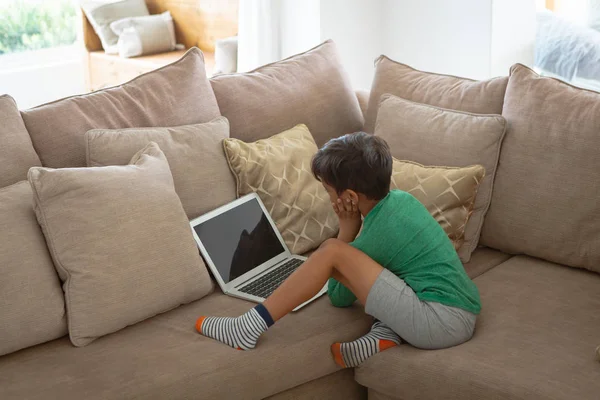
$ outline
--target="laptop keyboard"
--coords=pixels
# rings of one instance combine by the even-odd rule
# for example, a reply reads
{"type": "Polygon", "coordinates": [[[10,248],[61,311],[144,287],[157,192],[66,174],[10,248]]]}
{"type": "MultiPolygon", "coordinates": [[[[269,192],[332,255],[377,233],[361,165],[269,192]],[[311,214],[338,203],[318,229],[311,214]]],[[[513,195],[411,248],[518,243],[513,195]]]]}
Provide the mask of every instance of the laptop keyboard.
{"type": "Polygon", "coordinates": [[[275,268],[271,271],[258,279],[240,288],[239,291],[262,298],[266,298],[286,279],[303,263],[303,260],[294,258],[275,268]]]}

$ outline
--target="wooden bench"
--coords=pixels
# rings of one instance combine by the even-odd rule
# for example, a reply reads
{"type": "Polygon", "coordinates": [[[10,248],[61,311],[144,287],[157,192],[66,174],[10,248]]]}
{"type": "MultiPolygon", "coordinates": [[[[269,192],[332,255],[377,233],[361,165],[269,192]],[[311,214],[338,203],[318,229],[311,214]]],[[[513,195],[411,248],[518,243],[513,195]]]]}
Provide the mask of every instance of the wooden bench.
{"type": "MultiPolygon", "coordinates": [[[[195,46],[200,48],[204,53],[206,64],[207,74],[211,76],[214,66],[214,49],[216,40],[236,35],[238,28],[238,8],[239,0],[145,0],[151,14],[157,14],[166,11],[170,11],[174,21],[177,43],[181,43],[188,49],[195,46]]],[[[117,55],[109,55],[104,52],[100,41],[86,17],[83,14],[83,35],[86,52],[85,56],[86,70],[86,85],[88,90],[92,91],[120,84],[132,79],[139,75],[173,62],[180,58],[186,50],[176,51],[132,58],[121,58],[117,55]]]]}

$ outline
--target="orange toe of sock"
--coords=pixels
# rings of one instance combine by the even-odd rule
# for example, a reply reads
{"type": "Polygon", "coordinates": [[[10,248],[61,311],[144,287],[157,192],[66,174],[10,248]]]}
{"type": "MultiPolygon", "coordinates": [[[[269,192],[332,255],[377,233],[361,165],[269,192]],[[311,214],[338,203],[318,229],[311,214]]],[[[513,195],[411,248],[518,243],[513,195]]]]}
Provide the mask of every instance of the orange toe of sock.
{"type": "Polygon", "coordinates": [[[394,342],[389,340],[385,340],[383,339],[379,341],[379,350],[382,351],[386,350],[393,347],[397,346],[398,345],[394,342]]]}
{"type": "Polygon", "coordinates": [[[198,318],[195,325],[197,331],[202,334],[202,329],[201,331],[202,324],[205,318],[207,318],[204,316],[202,316],[198,318]]]}
{"type": "Polygon", "coordinates": [[[339,343],[335,343],[331,345],[331,350],[334,357],[335,362],[340,366],[343,368],[346,368],[341,352],[341,344],[339,343]]]}

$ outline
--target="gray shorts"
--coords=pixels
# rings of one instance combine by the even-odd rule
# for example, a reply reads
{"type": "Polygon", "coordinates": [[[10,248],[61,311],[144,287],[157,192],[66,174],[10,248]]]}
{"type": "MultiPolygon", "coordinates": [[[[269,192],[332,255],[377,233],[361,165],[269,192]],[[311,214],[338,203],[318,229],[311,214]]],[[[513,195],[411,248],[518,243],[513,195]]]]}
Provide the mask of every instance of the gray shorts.
{"type": "Polygon", "coordinates": [[[366,313],[376,318],[388,326],[404,340],[415,347],[425,349],[438,349],[456,346],[469,340],[473,334],[477,315],[462,309],[448,306],[435,302],[421,301],[410,287],[401,279],[385,268],[373,285],[367,297],[365,308],[366,313]]]}

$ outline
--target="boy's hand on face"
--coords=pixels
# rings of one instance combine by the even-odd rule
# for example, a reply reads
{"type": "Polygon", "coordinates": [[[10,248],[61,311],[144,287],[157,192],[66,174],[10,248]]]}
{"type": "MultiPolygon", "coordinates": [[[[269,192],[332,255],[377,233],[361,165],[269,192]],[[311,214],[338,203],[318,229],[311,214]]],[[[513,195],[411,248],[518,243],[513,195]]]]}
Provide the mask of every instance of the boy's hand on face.
{"type": "Polygon", "coordinates": [[[331,204],[339,219],[339,230],[338,239],[339,239],[347,243],[353,242],[360,230],[362,223],[361,215],[358,209],[356,202],[348,198],[344,199],[338,197],[337,202],[331,204]]]}

